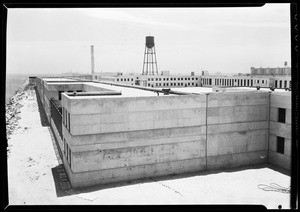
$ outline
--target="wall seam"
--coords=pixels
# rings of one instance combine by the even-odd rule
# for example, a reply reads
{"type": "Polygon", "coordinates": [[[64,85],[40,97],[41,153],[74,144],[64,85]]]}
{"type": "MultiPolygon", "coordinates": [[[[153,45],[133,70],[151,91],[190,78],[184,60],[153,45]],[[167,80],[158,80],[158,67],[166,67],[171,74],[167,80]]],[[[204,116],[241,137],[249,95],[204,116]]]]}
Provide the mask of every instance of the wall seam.
{"type": "Polygon", "coordinates": [[[271,104],[271,92],[269,92],[268,98],[269,96],[268,107],[268,127],[267,131],[268,129],[267,138],[267,162],[269,162],[269,147],[270,143],[269,145],[270,139],[270,120],[271,104]]]}
{"type": "Polygon", "coordinates": [[[209,153],[207,153],[208,147],[207,149],[208,144],[206,143],[208,143],[207,138],[207,134],[208,128],[207,130],[208,126],[207,123],[208,123],[207,119],[208,109],[208,97],[209,93],[206,93],[206,113],[205,117],[206,117],[205,119],[206,133],[205,132],[206,137],[205,148],[206,148],[205,152],[206,164],[206,171],[207,169],[207,164],[208,164],[207,160],[208,160],[207,154],[209,153]]]}

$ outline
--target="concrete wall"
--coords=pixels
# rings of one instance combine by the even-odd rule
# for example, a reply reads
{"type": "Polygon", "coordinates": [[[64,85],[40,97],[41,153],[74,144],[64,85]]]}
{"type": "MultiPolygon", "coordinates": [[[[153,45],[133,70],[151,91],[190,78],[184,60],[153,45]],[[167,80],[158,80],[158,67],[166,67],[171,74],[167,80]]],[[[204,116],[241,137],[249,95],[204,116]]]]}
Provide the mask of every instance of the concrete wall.
{"type": "Polygon", "coordinates": [[[71,165],[71,169],[69,169],[70,179],[74,187],[86,186],[96,184],[141,178],[146,177],[193,171],[197,171],[205,169],[206,162],[205,109],[205,95],[169,96],[126,98],[92,98],[85,101],[76,100],[76,98],[68,99],[66,95],[63,95],[62,104],[70,114],[70,132],[63,126],[63,134],[72,152],[71,165]],[[70,104],[66,104],[68,100],[70,104]]]}
{"type": "Polygon", "coordinates": [[[272,92],[270,99],[270,129],[269,152],[269,162],[273,164],[277,165],[289,170],[291,169],[291,93],[278,93],[272,92]],[[278,153],[277,150],[277,136],[283,137],[285,139],[284,144],[284,154],[278,153]],[[278,122],[278,108],[282,108],[286,109],[285,123],[278,122]]]}
{"type": "Polygon", "coordinates": [[[207,107],[207,169],[215,169],[233,167],[244,165],[263,163],[267,161],[268,122],[268,110],[269,98],[268,93],[258,92],[228,93],[211,93],[206,97],[208,98],[207,107]]]}
{"type": "MultiPolygon", "coordinates": [[[[63,137],[71,151],[71,165],[69,165],[65,155],[62,157],[73,188],[92,185],[186,172],[234,167],[269,162],[289,169],[291,160],[291,107],[290,94],[273,92],[253,91],[255,92],[233,92],[211,93],[204,95],[168,96],[118,98],[108,97],[74,97],[63,94],[61,104],[70,115],[70,131],[63,125],[63,137]],[[276,136],[285,137],[285,150],[284,155],[276,152],[276,136]],[[278,123],[278,108],[286,108],[286,123],[278,123]]],[[[42,89],[38,92],[42,95],[46,92],[39,80],[37,86],[42,89]]],[[[94,90],[92,85],[84,85],[83,90],[88,89],[94,90]]],[[[60,140],[59,145],[63,153],[64,143],[60,140]]],[[[47,109],[47,98],[43,98],[44,105],[47,109]]]]}
{"type": "Polygon", "coordinates": [[[109,91],[111,90],[99,87],[86,84],[85,85],[84,83],[82,89],[86,92],[95,91],[99,92],[97,91],[109,91]]]}

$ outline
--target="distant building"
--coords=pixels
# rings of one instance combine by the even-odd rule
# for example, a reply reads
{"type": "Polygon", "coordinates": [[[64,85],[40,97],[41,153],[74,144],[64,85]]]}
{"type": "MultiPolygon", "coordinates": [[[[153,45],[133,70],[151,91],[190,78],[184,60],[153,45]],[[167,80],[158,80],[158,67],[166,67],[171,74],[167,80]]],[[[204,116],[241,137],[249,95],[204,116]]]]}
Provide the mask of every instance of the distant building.
{"type": "Polygon", "coordinates": [[[106,81],[110,82],[126,84],[131,85],[139,85],[147,87],[172,88],[170,87],[196,87],[201,86],[200,80],[201,76],[195,76],[193,71],[190,75],[170,75],[169,71],[162,71],[161,75],[115,75],[105,76],[101,74],[97,73],[95,73],[95,80],[100,81],[106,81]]]}
{"type": "Polygon", "coordinates": [[[274,76],[281,75],[279,76],[286,75],[291,75],[291,68],[289,67],[287,67],[287,62],[284,63],[285,67],[269,68],[270,67],[264,68],[259,68],[251,67],[251,75],[270,75],[274,76]]]}

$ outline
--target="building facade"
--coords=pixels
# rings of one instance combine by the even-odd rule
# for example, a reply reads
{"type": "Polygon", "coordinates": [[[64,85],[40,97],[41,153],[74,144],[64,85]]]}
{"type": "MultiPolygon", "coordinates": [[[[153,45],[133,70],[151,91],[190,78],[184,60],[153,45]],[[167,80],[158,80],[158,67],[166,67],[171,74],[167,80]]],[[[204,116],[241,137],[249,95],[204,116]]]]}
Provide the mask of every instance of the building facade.
{"type": "MultiPolygon", "coordinates": [[[[290,124],[290,101],[285,101],[283,106],[281,96],[278,96],[276,91],[270,92],[259,91],[237,92],[213,92],[183,95],[165,95],[157,96],[151,89],[146,91],[93,82],[76,82],[72,81],[56,82],[37,78],[37,85],[42,91],[39,95],[41,99],[61,96],[60,104],[61,122],[58,121],[50,101],[49,119],[60,149],[65,167],[71,183],[74,188],[158,176],[206,170],[220,169],[269,162],[290,170],[290,151],[291,147],[290,124]],[[61,92],[63,88],[71,92],[61,92]],[[73,92],[80,88],[82,92],[73,92]],[[285,109],[285,113],[280,109],[285,109]],[[281,123],[284,118],[285,123],[281,123]]],[[[290,92],[286,92],[284,98],[290,99],[290,92]]]]}

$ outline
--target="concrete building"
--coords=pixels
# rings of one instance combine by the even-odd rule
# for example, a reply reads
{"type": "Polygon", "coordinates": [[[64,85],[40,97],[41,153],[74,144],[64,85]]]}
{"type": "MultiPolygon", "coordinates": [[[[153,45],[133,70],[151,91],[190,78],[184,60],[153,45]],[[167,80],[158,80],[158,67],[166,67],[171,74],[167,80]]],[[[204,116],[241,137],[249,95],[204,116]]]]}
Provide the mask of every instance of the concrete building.
{"type": "Polygon", "coordinates": [[[270,87],[282,89],[287,89],[287,88],[291,89],[291,67],[275,68],[257,68],[251,67],[251,74],[244,75],[240,74],[231,76],[227,75],[205,75],[201,76],[201,85],[211,87],[213,86],[240,87],[255,87],[270,88],[270,87]]]}
{"type": "Polygon", "coordinates": [[[95,80],[100,81],[105,81],[109,82],[125,84],[130,85],[140,85],[146,87],[168,88],[185,87],[212,87],[216,86],[227,87],[257,87],[266,88],[287,89],[291,89],[291,71],[290,67],[280,68],[268,68],[264,69],[251,67],[251,74],[241,75],[243,74],[233,75],[225,75],[223,74],[209,75],[207,71],[203,71],[202,75],[196,75],[192,71],[190,75],[172,75],[167,71],[162,71],[160,75],[138,75],[140,74],[123,75],[121,72],[117,73],[106,74],[100,73],[95,73],[95,80]]]}
{"type": "Polygon", "coordinates": [[[120,74],[111,74],[110,76],[104,75],[100,73],[95,73],[95,80],[111,82],[124,84],[131,85],[140,85],[146,87],[168,88],[177,87],[194,87],[201,86],[200,81],[201,76],[195,76],[192,71],[191,75],[171,75],[168,71],[164,71],[159,75],[125,75],[118,73],[120,74]]]}
{"type": "MultiPolygon", "coordinates": [[[[273,92],[258,91],[240,92],[212,92],[182,95],[171,94],[157,96],[158,92],[164,93],[162,89],[152,88],[146,89],[142,86],[125,86],[112,85],[96,82],[89,82],[61,79],[43,79],[37,78],[36,83],[38,90],[62,154],[63,162],[71,183],[74,188],[149,177],[232,167],[270,162],[286,169],[290,169],[291,136],[290,135],[291,112],[290,92],[286,92],[283,96],[273,92]],[[286,123],[281,123],[284,117],[286,123]],[[286,111],[284,115],[282,108],[286,111]]],[[[159,78],[168,78],[164,76],[145,76],[152,83],[162,83],[159,78]]],[[[183,77],[171,80],[169,75],[168,83],[180,81],[183,77]]],[[[124,79],[123,76],[114,79],[124,79]]]]}

